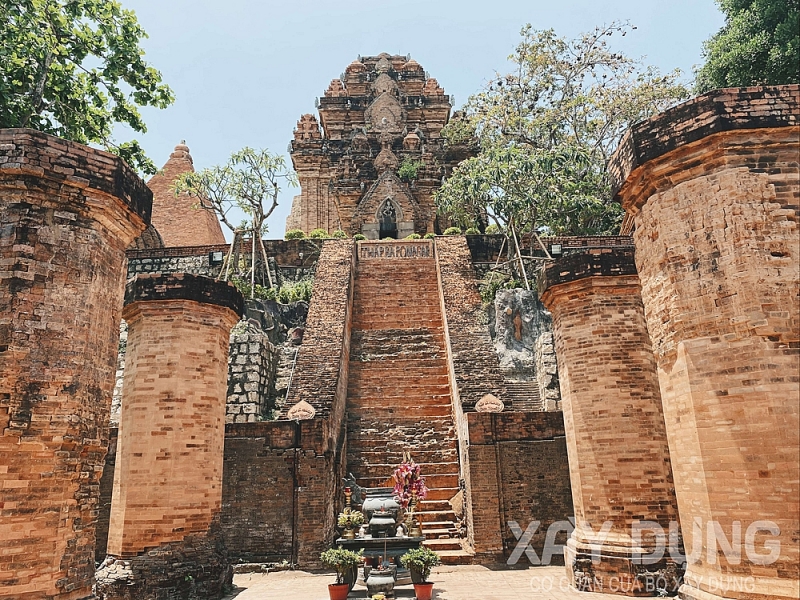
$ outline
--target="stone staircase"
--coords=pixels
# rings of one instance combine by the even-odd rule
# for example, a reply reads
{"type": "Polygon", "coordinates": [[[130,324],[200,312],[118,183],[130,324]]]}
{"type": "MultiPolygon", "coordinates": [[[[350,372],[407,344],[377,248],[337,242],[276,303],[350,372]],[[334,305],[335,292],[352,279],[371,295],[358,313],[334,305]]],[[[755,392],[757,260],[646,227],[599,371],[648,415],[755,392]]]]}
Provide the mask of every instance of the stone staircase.
{"type": "Polygon", "coordinates": [[[418,508],[426,545],[437,551],[446,564],[470,563],[471,554],[464,549],[449,500],[459,492],[459,470],[456,429],[453,420],[447,362],[435,261],[432,257],[362,258],[357,262],[350,350],[347,410],[347,470],[355,475],[359,484],[366,487],[390,487],[392,470],[402,461],[404,451],[410,451],[414,460],[420,464],[430,493],[418,508]]]}
{"type": "Polygon", "coordinates": [[[505,384],[507,395],[515,411],[531,411],[540,412],[545,410],[544,404],[540,396],[540,391],[538,381],[514,381],[506,379],[505,384]]]}

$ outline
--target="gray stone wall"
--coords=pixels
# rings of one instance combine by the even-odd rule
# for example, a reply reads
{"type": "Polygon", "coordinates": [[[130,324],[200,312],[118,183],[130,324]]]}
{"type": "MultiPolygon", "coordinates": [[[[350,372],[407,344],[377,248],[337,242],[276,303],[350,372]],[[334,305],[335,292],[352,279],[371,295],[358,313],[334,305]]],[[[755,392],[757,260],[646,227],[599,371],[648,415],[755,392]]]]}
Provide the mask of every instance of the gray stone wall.
{"type": "Polygon", "coordinates": [[[561,411],[561,397],[557,362],[553,335],[552,331],[545,331],[536,339],[534,352],[535,356],[535,374],[539,389],[541,400],[545,411],[561,411]]]}
{"type": "Polygon", "coordinates": [[[272,407],[270,401],[274,386],[276,368],[280,350],[272,344],[261,328],[249,321],[241,321],[232,331],[230,339],[228,382],[228,392],[226,412],[226,423],[256,422],[270,418],[272,407]]]}

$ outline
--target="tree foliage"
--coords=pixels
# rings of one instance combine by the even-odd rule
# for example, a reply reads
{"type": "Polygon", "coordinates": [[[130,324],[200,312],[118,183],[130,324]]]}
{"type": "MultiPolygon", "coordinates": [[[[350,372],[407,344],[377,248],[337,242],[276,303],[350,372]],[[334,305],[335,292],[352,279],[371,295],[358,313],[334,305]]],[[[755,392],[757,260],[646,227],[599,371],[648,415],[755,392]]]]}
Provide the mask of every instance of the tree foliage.
{"type": "Polygon", "coordinates": [[[524,232],[544,228],[555,234],[602,234],[616,232],[622,210],[610,201],[610,186],[605,164],[629,125],[650,116],[688,96],[688,90],[679,82],[679,70],[665,75],[608,47],[611,36],[624,36],[634,28],[626,24],[613,23],[569,40],[557,36],[553,30],[535,30],[529,25],[522,29],[522,39],[510,59],[515,69],[510,73],[494,77],[483,90],[468,100],[462,117],[450,121],[443,133],[449,144],[468,143],[472,137],[479,141],[478,155],[461,163],[436,194],[437,208],[466,227],[480,221],[485,214],[504,231],[524,232]]]}
{"type": "MultiPolygon", "coordinates": [[[[258,285],[272,287],[262,236],[267,232],[267,220],[278,205],[278,197],[283,184],[295,186],[297,181],[293,171],[287,169],[284,158],[267,150],[256,150],[247,147],[233,153],[227,163],[195,172],[184,173],[173,183],[173,191],[176,195],[185,193],[196,199],[196,208],[210,210],[237,236],[243,232],[249,232],[251,243],[251,258],[249,266],[249,287],[247,291],[251,298],[255,297],[258,285]],[[238,227],[232,224],[228,214],[235,206],[243,211],[249,218],[238,227]],[[261,256],[260,275],[256,276],[258,267],[256,253],[261,256]]],[[[226,258],[224,271],[226,280],[231,269],[230,258],[226,258]]],[[[233,276],[235,280],[241,280],[240,274],[235,272],[233,276]]]]}
{"type": "Polygon", "coordinates": [[[159,72],[144,61],[140,41],[147,36],[138,23],[133,11],[123,9],[116,0],[0,0],[0,127],[29,127],[81,143],[95,143],[119,155],[134,167],[147,173],[155,173],[156,169],[135,140],[119,143],[114,141],[112,133],[115,124],[121,123],[140,133],[147,131],[138,108],[145,106],[166,107],[173,102],[172,90],[163,83],[159,72]]]}
{"type": "Polygon", "coordinates": [[[264,149],[257,150],[247,147],[233,153],[226,163],[196,172],[183,173],[173,184],[174,194],[186,193],[198,200],[197,207],[213,211],[218,217],[231,231],[243,230],[255,232],[256,237],[266,233],[266,222],[278,205],[278,198],[282,185],[296,186],[297,181],[293,172],[287,168],[284,157],[264,149]],[[235,207],[239,207],[250,219],[237,227],[229,220],[229,213],[235,207]]]}
{"type": "Polygon", "coordinates": [[[724,27],[704,44],[705,63],[696,74],[696,89],[701,93],[715,88],[773,84],[800,83],[800,13],[798,0],[716,0],[726,18],[724,27]]]}

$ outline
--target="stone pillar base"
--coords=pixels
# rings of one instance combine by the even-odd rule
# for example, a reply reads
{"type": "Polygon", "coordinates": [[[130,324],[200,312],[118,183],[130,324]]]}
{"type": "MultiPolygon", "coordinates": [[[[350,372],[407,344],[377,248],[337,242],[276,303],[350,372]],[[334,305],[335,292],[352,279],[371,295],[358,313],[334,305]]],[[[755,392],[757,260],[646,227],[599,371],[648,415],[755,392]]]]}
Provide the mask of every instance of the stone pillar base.
{"type": "Polygon", "coordinates": [[[581,591],[644,597],[664,595],[664,591],[672,595],[679,589],[683,575],[683,569],[668,557],[651,564],[642,564],[634,557],[632,548],[615,546],[604,544],[598,552],[592,553],[595,546],[578,542],[571,538],[564,547],[564,558],[570,585],[581,591]]]}
{"type": "Polygon", "coordinates": [[[99,600],[141,600],[147,598],[159,599],[164,598],[185,600],[204,599],[211,600],[221,598],[232,586],[233,569],[229,562],[224,545],[206,536],[188,536],[182,541],[162,545],[133,558],[123,558],[107,557],[96,572],[96,593],[99,600]]]}

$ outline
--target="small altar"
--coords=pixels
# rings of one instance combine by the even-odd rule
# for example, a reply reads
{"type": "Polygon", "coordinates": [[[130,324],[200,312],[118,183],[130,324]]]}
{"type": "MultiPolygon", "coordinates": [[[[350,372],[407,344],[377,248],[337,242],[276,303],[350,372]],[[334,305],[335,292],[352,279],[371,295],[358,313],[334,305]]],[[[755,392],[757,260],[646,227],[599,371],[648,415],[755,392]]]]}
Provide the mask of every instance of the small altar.
{"type": "Polygon", "coordinates": [[[376,537],[366,536],[353,539],[338,538],[334,544],[343,548],[357,552],[363,548],[364,556],[370,559],[365,573],[359,573],[358,583],[363,584],[368,576],[370,567],[376,567],[382,562],[385,554],[386,562],[397,567],[396,576],[396,585],[408,585],[412,583],[409,571],[400,564],[399,559],[406,551],[420,547],[424,539],[423,537],[376,537]]]}

